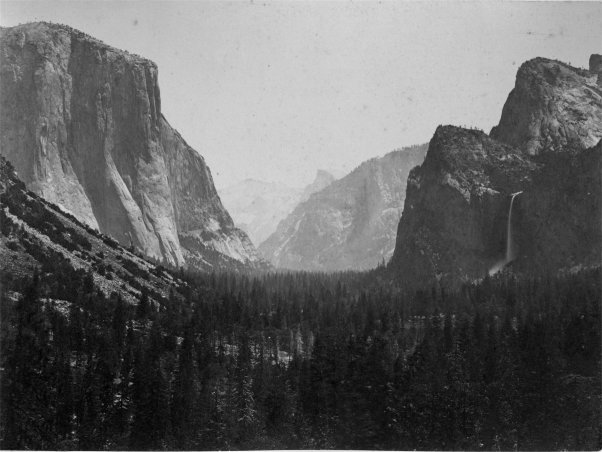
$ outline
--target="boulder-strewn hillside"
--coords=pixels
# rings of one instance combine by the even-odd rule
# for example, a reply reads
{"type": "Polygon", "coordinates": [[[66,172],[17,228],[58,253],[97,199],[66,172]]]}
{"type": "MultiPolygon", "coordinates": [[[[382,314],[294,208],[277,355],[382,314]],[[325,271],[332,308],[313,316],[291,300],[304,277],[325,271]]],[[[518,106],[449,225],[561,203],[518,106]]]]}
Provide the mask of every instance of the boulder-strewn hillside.
{"type": "MultiPolygon", "coordinates": [[[[448,126],[438,128],[430,144],[424,164],[410,173],[404,212],[399,225],[395,252],[388,269],[408,285],[426,285],[438,281],[451,285],[481,277],[507,257],[508,220],[512,194],[521,191],[514,200],[511,226],[512,267],[518,270],[546,272],[586,265],[599,265],[602,239],[600,230],[601,178],[602,98],[598,83],[599,66],[586,70],[573,68],[563,63],[538,58],[521,65],[516,84],[505,105],[500,123],[489,136],[481,132],[448,126]]],[[[595,55],[589,62],[599,61],[595,55]]]]}
{"type": "Polygon", "coordinates": [[[233,218],[236,225],[248,234],[254,244],[258,246],[274,232],[280,221],[290,214],[297,204],[308,199],[311,194],[321,190],[332,183],[335,179],[331,174],[323,170],[318,170],[315,180],[303,189],[290,187],[280,183],[269,183],[253,179],[247,179],[234,185],[219,190],[220,197],[233,218]]]}
{"type": "Polygon", "coordinates": [[[172,288],[177,289],[185,284],[160,266],[135,254],[118,244],[115,240],[92,229],[58,207],[26,189],[25,184],[17,178],[11,165],[0,156],[0,273],[3,278],[31,277],[36,268],[43,272],[70,269],[62,273],[85,272],[92,276],[94,284],[108,297],[114,292],[130,303],[136,303],[144,290],[156,302],[168,297],[172,288]]]}
{"type": "Polygon", "coordinates": [[[288,217],[279,224],[277,229],[259,248],[262,255],[277,267],[304,270],[318,270],[371,269],[390,257],[394,249],[396,228],[402,211],[405,194],[406,180],[410,169],[422,162],[426,151],[426,144],[392,152],[380,158],[375,158],[363,163],[351,173],[311,196],[297,207],[288,217]]]}
{"type": "Polygon", "coordinates": [[[110,47],[82,33],[65,26],[43,23],[33,23],[0,30],[0,130],[0,150],[16,168],[20,177],[31,190],[68,211],[92,227],[112,236],[126,246],[132,244],[149,256],[178,266],[190,264],[200,268],[229,267],[233,265],[257,265],[260,260],[246,234],[236,228],[217,195],[209,169],[200,155],[187,144],[162,115],[157,66],[151,61],[110,47]]]}

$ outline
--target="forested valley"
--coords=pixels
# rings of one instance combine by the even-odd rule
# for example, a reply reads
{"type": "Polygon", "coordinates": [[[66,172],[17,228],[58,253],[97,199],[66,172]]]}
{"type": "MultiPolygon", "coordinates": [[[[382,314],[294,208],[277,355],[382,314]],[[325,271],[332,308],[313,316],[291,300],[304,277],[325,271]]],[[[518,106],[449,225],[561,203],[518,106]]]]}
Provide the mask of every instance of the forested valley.
{"type": "Polygon", "coordinates": [[[143,291],[136,304],[127,303],[116,293],[107,298],[95,285],[92,273],[73,269],[67,260],[46,261],[32,277],[3,275],[1,297],[1,446],[5,449],[330,449],[453,449],[490,450],[601,449],[600,432],[600,268],[561,275],[532,277],[513,275],[510,270],[449,292],[440,288],[412,293],[378,279],[378,273],[201,274],[180,272],[179,277],[187,283],[174,288],[169,297],[155,299],[143,291]]]}

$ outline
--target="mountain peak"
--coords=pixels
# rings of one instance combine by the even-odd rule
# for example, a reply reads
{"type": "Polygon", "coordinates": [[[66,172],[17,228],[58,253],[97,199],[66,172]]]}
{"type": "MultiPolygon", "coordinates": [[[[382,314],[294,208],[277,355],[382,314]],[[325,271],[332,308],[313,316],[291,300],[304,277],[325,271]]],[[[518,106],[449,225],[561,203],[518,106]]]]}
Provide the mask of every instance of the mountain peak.
{"type": "Polygon", "coordinates": [[[535,58],[522,64],[517,73],[515,85],[504,106],[499,124],[491,130],[491,137],[513,146],[530,155],[552,152],[573,152],[577,150],[594,146],[602,137],[602,95],[598,73],[600,66],[600,55],[593,55],[590,59],[590,70],[576,68],[562,62],[543,58],[535,58]]]}
{"type": "Polygon", "coordinates": [[[313,182],[304,188],[303,193],[301,200],[303,201],[309,198],[313,194],[318,192],[329,186],[333,182],[335,181],[335,177],[327,171],[319,168],[316,172],[316,175],[313,182]]]}
{"type": "Polygon", "coordinates": [[[325,179],[329,179],[333,180],[335,179],[333,175],[331,173],[326,170],[322,169],[318,169],[316,172],[315,180],[325,179]]]}

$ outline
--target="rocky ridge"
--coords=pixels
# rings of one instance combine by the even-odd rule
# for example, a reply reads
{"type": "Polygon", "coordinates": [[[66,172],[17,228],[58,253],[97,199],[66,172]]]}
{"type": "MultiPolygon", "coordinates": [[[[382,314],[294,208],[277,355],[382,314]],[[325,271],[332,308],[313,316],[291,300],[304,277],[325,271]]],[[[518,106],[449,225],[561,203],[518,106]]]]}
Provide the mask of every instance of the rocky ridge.
{"type": "Polygon", "coordinates": [[[11,164],[0,156],[0,273],[3,278],[14,278],[30,277],[36,269],[42,272],[62,266],[68,266],[74,271],[82,271],[91,275],[96,287],[108,297],[117,292],[128,303],[136,304],[144,291],[158,303],[171,296],[172,290],[181,290],[187,284],[161,266],[121,246],[113,239],[91,228],[60,208],[26,189],[25,184],[18,179],[11,164]]]}
{"type": "Polygon", "coordinates": [[[245,233],[236,228],[216,192],[210,172],[203,158],[183,140],[162,115],[157,66],[153,62],[114,48],[67,26],[45,23],[33,23],[0,30],[0,106],[0,150],[13,164],[29,188],[91,226],[114,237],[125,246],[133,245],[149,256],[179,266],[190,264],[205,269],[234,265],[260,265],[260,259],[245,233]]]}
{"type": "Polygon", "coordinates": [[[589,71],[538,57],[522,65],[518,72],[516,85],[505,104],[500,122],[490,134],[451,126],[439,127],[432,138],[424,163],[409,175],[404,212],[399,224],[395,252],[387,268],[396,278],[411,286],[427,286],[437,282],[449,286],[483,277],[503,259],[507,250],[508,222],[512,193],[523,192],[515,197],[511,222],[513,259],[512,266],[516,271],[547,272],[599,264],[602,238],[600,229],[601,173],[602,104],[599,90],[600,56],[591,56],[589,71]]]}
{"type": "Polygon", "coordinates": [[[563,62],[541,58],[537,58],[527,61],[519,68],[514,89],[510,93],[504,106],[499,124],[491,130],[491,137],[515,147],[530,155],[534,155],[551,152],[566,152],[570,149],[581,149],[595,146],[602,135],[602,66],[599,60],[600,55],[593,55],[590,59],[590,70],[575,68],[563,62]]]}

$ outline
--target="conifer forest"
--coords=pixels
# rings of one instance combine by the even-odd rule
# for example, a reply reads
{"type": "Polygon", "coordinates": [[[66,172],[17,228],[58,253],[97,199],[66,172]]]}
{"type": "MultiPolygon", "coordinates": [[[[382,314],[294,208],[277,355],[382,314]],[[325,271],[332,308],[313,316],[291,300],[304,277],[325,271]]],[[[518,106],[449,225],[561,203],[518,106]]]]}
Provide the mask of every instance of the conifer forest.
{"type": "Polygon", "coordinates": [[[3,449],[126,449],[181,450],[204,449],[440,449],[493,450],[598,449],[600,445],[600,270],[553,277],[521,278],[505,272],[449,293],[434,289],[409,293],[391,286],[366,284],[366,273],[320,274],[302,273],[249,276],[237,274],[180,274],[187,284],[157,304],[144,292],[135,305],[125,303],[117,293],[107,298],[94,287],[92,274],[74,270],[66,260],[47,261],[34,276],[2,280],[1,366],[2,395],[1,432],[3,449]],[[23,292],[23,298],[10,298],[13,291],[23,292]]]}

